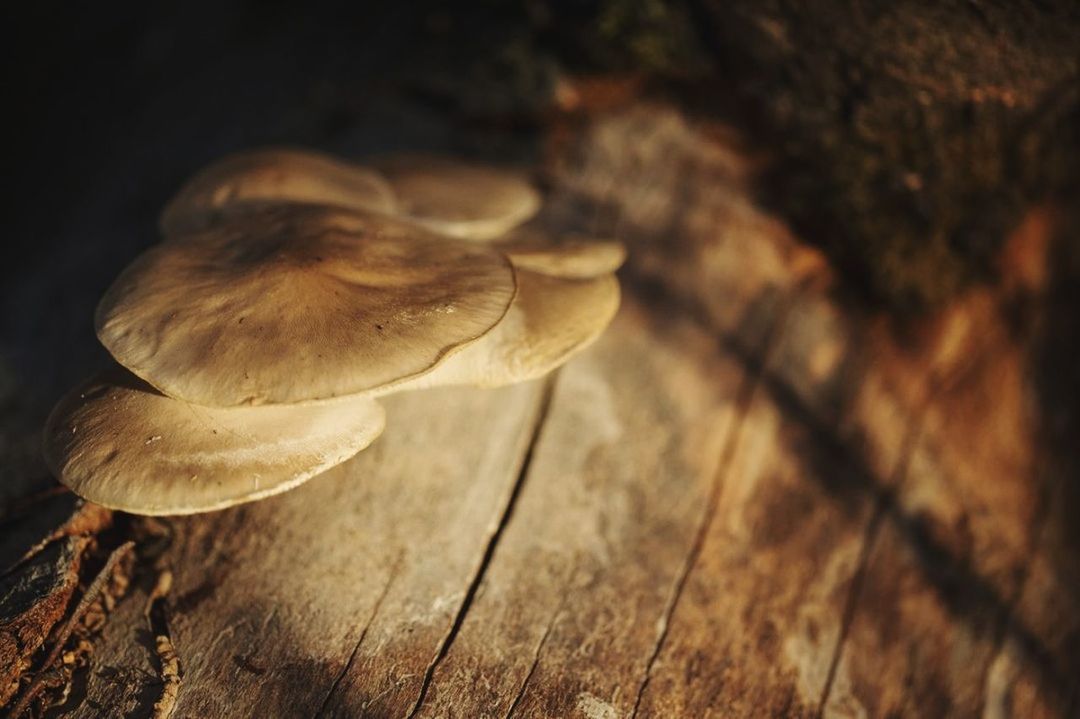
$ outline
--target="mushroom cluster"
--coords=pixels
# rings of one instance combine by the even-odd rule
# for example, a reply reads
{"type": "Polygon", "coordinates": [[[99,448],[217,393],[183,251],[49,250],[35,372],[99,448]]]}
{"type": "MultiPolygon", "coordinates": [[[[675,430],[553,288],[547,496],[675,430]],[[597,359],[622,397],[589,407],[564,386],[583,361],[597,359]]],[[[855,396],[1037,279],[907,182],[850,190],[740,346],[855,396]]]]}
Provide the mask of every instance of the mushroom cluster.
{"type": "Polygon", "coordinates": [[[44,457],[57,477],[77,494],[107,507],[143,514],[184,514],[213,510],[283,492],[362,451],[381,434],[386,417],[376,398],[391,392],[459,384],[493,387],[536,378],[554,369],[601,334],[618,308],[620,288],[613,274],[625,257],[621,244],[578,237],[555,238],[525,224],[540,209],[540,194],[516,173],[431,157],[393,157],[361,167],[313,152],[275,149],[241,153],[214,164],[191,179],[164,209],[160,224],[163,239],[128,266],[106,292],[95,312],[96,335],[117,362],[64,397],[46,421],[44,457]]]}

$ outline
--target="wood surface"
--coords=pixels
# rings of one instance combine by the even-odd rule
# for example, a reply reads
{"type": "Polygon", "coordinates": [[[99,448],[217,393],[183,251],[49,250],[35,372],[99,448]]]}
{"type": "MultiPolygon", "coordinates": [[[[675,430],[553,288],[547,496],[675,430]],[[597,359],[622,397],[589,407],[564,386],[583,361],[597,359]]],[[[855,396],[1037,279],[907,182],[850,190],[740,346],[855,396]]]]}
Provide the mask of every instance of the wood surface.
{"type": "MultiPolygon", "coordinates": [[[[623,309],[598,343],[545,380],[511,388],[426,390],[387,398],[387,432],[368,451],[287,494],[213,514],[150,523],[121,515],[89,525],[72,522],[70,498],[52,497],[19,506],[3,544],[5,564],[57,527],[74,526],[13,578],[69,552],[35,605],[48,616],[38,642],[47,648],[48,628],[63,620],[81,555],[95,572],[109,549],[134,536],[138,552],[129,587],[87,641],[86,662],[54,716],[151,716],[166,687],[154,636],[168,635],[180,665],[174,717],[360,716],[405,717],[1074,716],[1078,708],[1076,671],[1080,605],[1062,511],[1070,477],[1044,457],[1032,408],[1031,334],[1013,331],[1014,293],[981,289],[914,327],[899,328],[846,302],[829,267],[753,201],[737,151],[669,107],[636,105],[605,111],[566,148],[552,147],[548,222],[563,222],[583,206],[608,208],[586,216],[593,231],[614,233],[631,246],[623,309]],[[173,585],[158,599],[152,589],[167,572],[173,585]]],[[[22,650],[35,673],[43,649],[22,650]]]]}

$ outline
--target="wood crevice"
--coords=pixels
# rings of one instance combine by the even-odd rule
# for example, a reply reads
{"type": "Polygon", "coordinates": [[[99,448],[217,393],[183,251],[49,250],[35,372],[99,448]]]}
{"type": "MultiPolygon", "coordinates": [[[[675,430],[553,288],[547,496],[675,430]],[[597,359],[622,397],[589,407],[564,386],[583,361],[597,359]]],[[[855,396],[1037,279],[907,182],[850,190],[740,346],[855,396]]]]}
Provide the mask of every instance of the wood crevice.
{"type": "Polygon", "coordinates": [[[555,383],[560,375],[557,370],[545,379],[538,409],[528,444],[522,462],[496,526],[489,538],[479,563],[472,577],[450,627],[425,671],[421,686],[414,704],[406,716],[411,719],[417,716],[427,696],[436,671],[449,652],[463,624],[486,574],[500,540],[510,520],[529,473],[530,466],[551,406],[555,383]]]}
{"type": "MultiPolygon", "coordinates": [[[[880,491],[875,494],[873,508],[865,529],[855,571],[845,597],[839,633],[830,658],[825,682],[815,716],[823,717],[833,687],[846,640],[855,617],[870,561],[882,524],[888,513],[890,498],[888,491],[880,491]]],[[[913,419],[907,429],[892,474],[891,486],[897,487],[907,473],[911,458],[923,428],[925,409],[913,419]]]]}
{"type": "Polygon", "coordinates": [[[543,634],[535,647],[529,668],[505,715],[506,719],[510,719],[513,715],[525,694],[538,666],[542,652],[561,614],[566,602],[566,593],[552,614],[543,634]]]}
{"type": "Polygon", "coordinates": [[[383,603],[393,584],[401,564],[401,555],[391,566],[387,580],[380,594],[376,600],[356,642],[353,647],[345,664],[332,683],[314,716],[318,718],[324,716],[331,700],[354,665],[360,649],[366,639],[369,629],[378,615],[383,603]]]}
{"type": "MultiPolygon", "coordinates": [[[[1020,565],[1015,592],[1001,608],[995,628],[990,658],[981,681],[983,689],[982,696],[986,697],[992,670],[995,664],[1005,650],[1006,641],[1011,635],[1022,643],[1030,634],[1015,616],[1017,603],[1021,601],[1031,575],[1031,562],[1020,565]]],[[[1034,555],[1044,543],[1046,533],[1050,530],[1047,519],[1050,513],[1050,507],[1058,482],[1063,481],[1064,477],[1057,477],[1055,481],[1045,482],[1039,497],[1039,501],[1030,527],[1029,538],[1029,551],[1034,555]]],[[[1074,687],[1072,699],[1067,698],[1063,705],[1069,707],[1068,716],[1077,715],[1075,704],[1080,700],[1080,690],[1074,687]]]]}
{"type": "MultiPolygon", "coordinates": [[[[774,348],[778,346],[781,332],[790,313],[792,303],[790,299],[780,310],[765,335],[757,363],[748,360],[749,353],[732,352],[746,371],[736,394],[734,417],[721,446],[704,514],[695,531],[691,545],[676,577],[661,617],[657,637],[646,661],[642,677],[635,694],[631,718],[636,719],[655,664],[665,643],[673,616],[683,591],[696,565],[714,518],[718,512],[723,492],[724,478],[733,460],[743,426],[774,348]]],[[[728,338],[721,338],[722,345],[730,351],[728,338]]]]}

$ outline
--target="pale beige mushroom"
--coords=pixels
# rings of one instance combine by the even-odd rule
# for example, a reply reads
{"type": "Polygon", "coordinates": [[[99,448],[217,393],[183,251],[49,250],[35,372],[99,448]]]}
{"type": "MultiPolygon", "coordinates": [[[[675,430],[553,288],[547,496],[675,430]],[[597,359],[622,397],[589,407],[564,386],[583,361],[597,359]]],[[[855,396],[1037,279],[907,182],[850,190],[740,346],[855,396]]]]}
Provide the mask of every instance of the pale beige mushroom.
{"type": "Polygon", "coordinates": [[[310,151],[267,149],[235,154],[198,173],[180,192],[163,212],[162,227],[167,236],[204,228],[231,212],[276,203],[305,203],[386,214],[398,214],[442,234],[467,239],[495,240],[516,266],[554,276],[593,277],[616,270],[625,259],[625,248],[618,242],[591,239],[575,235],[553,237],[533,227],[513,227],[535,213],[539,200],[537,193],[519,174],[430,156],[396,156],[377,161],[391,179],[401,199],[396,201],[390,184],[375,172],[310,151]]]}
{"type": "Polygon", "coordinates": [[[496,241],[493,246],[505,253],[515,267],[555,277],[574,278],[582,279],[602,276],[616,271],[626,259],[626,249],[619,241],[590,238],[575,234],[554,237],[535,228],[521,228],[496,241]]]}
{"type": "Polygon", "coordinates": [[[227,214],[267,202],[285,202],[327,205],[345,209],[393,214],[395,210],[393,191],[385,180],[375,172],[321,153],[305,150],[270,148],[233,154],[203,169],[184,185],[163,211],[160,222],[162,231],[166,236],[203,229],[227,214]]]}
{"type": "Polygon", "coordinates": [[[518,293],[504,319],[487,335],[457,352],[430,373],[383,388],[377,394],[448,385],[470,385],[493,387],[520,382],[540,377],[561,365],[594,341],[610,323],[619,306],[620,294],[618,282],[612,274],[586,279],[570,279],[553,277],[518,269],[518,293]]]}
{"type": "Polygon", "coordinates": [[[384,426],[383,408],[367,397],[309,407],[268,406],[264,407],[210,408],[168,398],[120,367],[103,372],[74,390],[57,405],[47,422],[44,439],[45,458],[57,477],[77,494],[102,506],[142,514],[186,514],[218,509],[280,493],[353,456],[377,438],[384,426]]]}
{"type": "Polygon", "coordinates": [[[503,318],[516,291],[513,270],[505,256],[489,247],[435,236],[409,224],[380,216],[345,213],[317,207],[282,206],[268,208],[217,224],[199,233],[173,238],[149,249],[122,273],[102,299],[95,316],[98,338],[120,363],[167,395],[206,405],[219,406],[317,401],[365,392],[429,371],[459,347],[482,337],[503,318]]]}
{"type": "Polygon", "coordinates": [[[372,165],[389,183],[393,191],[397,213],[440,234],[467,240],[486,241],[499,237],[536,214],[541,204],[540,195],[522,174],[513,171],[458,161],[443,157],[423,155],[400,155],[373,160],[372,165]]]}

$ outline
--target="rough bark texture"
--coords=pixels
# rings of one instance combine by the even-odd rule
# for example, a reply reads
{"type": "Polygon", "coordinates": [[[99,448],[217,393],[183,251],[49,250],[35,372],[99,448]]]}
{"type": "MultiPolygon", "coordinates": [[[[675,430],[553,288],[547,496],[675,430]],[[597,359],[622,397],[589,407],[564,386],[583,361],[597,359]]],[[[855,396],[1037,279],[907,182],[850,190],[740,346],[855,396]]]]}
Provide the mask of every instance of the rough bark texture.
{"type": "Polygon", "coordinates": [[[802,235],[821,245],[860,288],[897,308],[924,308],[953,298],[971,282],[995,276],[994,260],[1007,232],[1033,202],[1065,193],[1076,178],[1077,124],[1080,119],[1080,63],[1076,49],[1080,36],[1080,9],[1072,2],[787,2],[719,2],[687,0],[697,11],[701,36],[741,98],[757,109],[779,162],[768,186],[774,202],[795,222],[802,235]]]}

